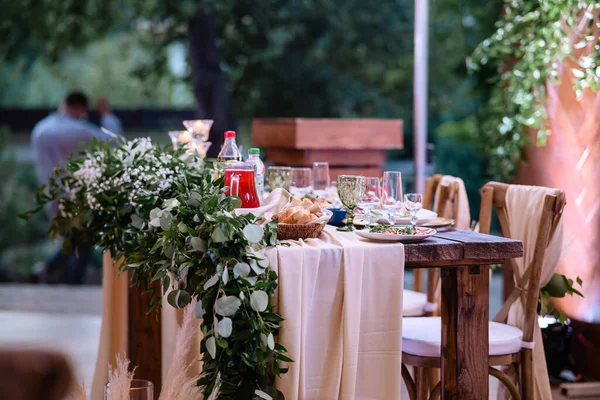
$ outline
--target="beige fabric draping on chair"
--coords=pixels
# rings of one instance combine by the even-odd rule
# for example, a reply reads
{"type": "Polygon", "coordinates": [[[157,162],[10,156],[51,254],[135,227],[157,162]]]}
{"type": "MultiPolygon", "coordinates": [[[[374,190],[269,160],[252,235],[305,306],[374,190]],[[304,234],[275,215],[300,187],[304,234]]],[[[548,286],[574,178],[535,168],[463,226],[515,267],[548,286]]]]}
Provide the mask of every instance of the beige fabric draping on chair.
{"type": "MultiPolygon", "coordinates": [[[[524,247],[524,257],[515,260],[519,271],[515,271],[515,284],[525,274],[533,259],[544,199],[547,194],[556,195],[560,191],[543,187],[531,186],[511,185],[506,194],[506,208],[511,238],[521,240],[524,247]]],[[[552,398],[545,357],[541,331],[539,326],[535,324],[534,332],[533,371],[535,380],[534,399],[539,400],[546,400],[552,398]]],[[[541,273],[541,287],[545,286],[550,280],[558,265],[562,250],[563,232],[561,219],[558,223],[548,244],[541,273]]],[[[523,301],[519,298],[510,308],[507,323],[522,329],[524,322],[523,301]]],[[[510,398],[508,393],[501,384],[499,392],[505,398],[510,398]]]]}
{"type": "Polygon", "coordinates": [[[277,247],[266,250],[271,266],[279,275],[276,303],[278,310],[285,319],[277,340],[287,348],[288,354],[295,362],[289,364],[289,372],[276,380],[276,387],[283,392],[287,399],[320,400],[346,399],[351,400],[382,399],[391,400],[400,398],[402,303],[402,293],[404,269],[404,248],[402,244],[375,243],[359,240],[353,233],[341,233],[328,226],[320,238],[292,242],[291,247],[277,247]]]}
{"type": "Polygon", "coordinates": [[[449,204],[445,207],[445,215],[439,215],[439,217],[451,218],[455,220],[454,227],[458,229],[469,230],[471,222],[471,218],[469,206],[469,201],[464,182],[461,178],[456,177],[449,175],[443,175],[436,189],[434,205],[434,211],[439,209],[439,196],[442,186],[450,186],[454,184],[458,184],[458,191],[456,195],[458,198],[448,200],[449,204]],[[456,203],[458,207],[454,207],[456,203]]]}
{"type": "Polygon", "coordinates": [[[103,256],[103,276],[102,285],[103,289],[102,312],[102,320],[98,353],[92,386],[91,395],[92,400],[104,400],[104,386],[108,380],[108,365],[116,366],[116,354],[127,354],[128,348],[128,288],[129,282],[127,272],[119,275],[118,268],[122,261],[114,264],[109,253],[105,252],[103,256]]]}

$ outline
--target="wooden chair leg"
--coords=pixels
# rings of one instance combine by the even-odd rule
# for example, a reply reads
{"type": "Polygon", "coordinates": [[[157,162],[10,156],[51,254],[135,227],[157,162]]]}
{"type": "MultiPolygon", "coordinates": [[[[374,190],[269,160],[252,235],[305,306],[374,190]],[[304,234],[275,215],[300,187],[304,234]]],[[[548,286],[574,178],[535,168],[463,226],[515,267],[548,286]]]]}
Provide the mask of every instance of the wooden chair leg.
{"type": "Polygon", "coordinates": [[[503,384],[504,384],[511,394],[512,398],[515,400],[521,400],[522,398],[515,383],[503,372],[492,367],[488,367],[488,371],[489,375],[493,376],[499,380],[503,384]]]}
{"type": "Polygon", "coordinates": [[[438,381],[438,382],[432,390],[431,392],[430,399],[431,400],[436,400],[440,398],[440,395],[441,381],[438,381]]]}
{"type": "Polygon", "coordinates": [[[410,400],[416,400],[416,388],[415,383],[412,378],[407,368],[404,364],[402,364],[401,369],[401,371],[402,377],[407,388],[408,393],[409,397],[410,400]]]}
{"type": "Polygon", "coordinates": [[[440,370],[436,368],[429,368],[425,371],[427,372],[430,393],[433,393],[433,390],[437,384],[438,383],[440,382],[440,370]]]}
{"type": "Polygon", "coordinates": [[[417,369],[416,378],[417,400],[427,400],[429,395],[428,377],[425,368],[419,367],[417,369]]]}
{"type": "Polygon", "coordinates": [[[521,391],[523,400],[533,400],[534,396],[534,386],[533,363],[533,353],[531,349],[522,349],[521,354],[521,391]]]}

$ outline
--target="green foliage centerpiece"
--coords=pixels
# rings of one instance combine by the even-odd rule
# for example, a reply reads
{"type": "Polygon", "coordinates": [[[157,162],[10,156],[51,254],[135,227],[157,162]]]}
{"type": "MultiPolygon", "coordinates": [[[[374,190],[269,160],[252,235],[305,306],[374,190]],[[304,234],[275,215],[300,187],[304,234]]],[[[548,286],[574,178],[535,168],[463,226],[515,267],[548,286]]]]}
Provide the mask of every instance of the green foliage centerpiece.
{"type": "Polygon", "coordinates": [[[75,230],[88,242],[110,252],[114,260],[126,259],[120,270],[129,271],[132,283],[151,289],[154,282],[162,281],[162,293],[154,293],[151,310],[159,306],[161,296],[169,291],[168,301],[173,307],[183,308],[196,299],[196,317],[201,318],[203,371],[198,381],[206,398],[231,399],[280,399],[284,396],[273,387],[274,375],[288,371],[280,362],[292,362],[285,354],[286,349],[275,341],[282,319],[269,304],[277,285],[277,275],[270,267],[264,248],[277,244],[276,224],[258,225],[258,217],[251,214],[239,215],[234,211],[241,203],[237,197],[226,196],[222,178],[214,180],[210,165],[184,149],[176,150],[153,145],[149,139],[137,139],[116,146],[95,142],[67,162],[65,168],[54,172],[47,187],[40,188],[37,198],[38,208],[27,215],[32,215],[48,203],[56,202],[58,212],[51,225],[50,235],[70,238],[75,230]]]}

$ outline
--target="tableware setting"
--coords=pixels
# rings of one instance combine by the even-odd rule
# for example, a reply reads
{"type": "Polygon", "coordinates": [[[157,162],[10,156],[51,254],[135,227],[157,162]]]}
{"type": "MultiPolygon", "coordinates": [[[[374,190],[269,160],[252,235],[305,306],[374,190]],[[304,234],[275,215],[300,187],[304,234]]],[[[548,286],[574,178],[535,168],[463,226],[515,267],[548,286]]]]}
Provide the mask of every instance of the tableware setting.
{"type": "Polygon", "coordinates": [[[435,229],[422,227],[404,226],[399,227],[395,226],[383,225],[378,224],[370,227],[365,230],[359,230],[355,231],[355,234],[363,238],[375,241],[388,242],[404,242],[402,243],[418,242],[426,239],[438,233],[435,229]]]}
{"type": "Polygon", "coordinates": [[[440,217],[438,217],[433,220],[420,224],[420,225],[424,227],[435,228],[441,229],[439,228],[447,228],[451,227],[455,224],[455,220],[453,219],[446,218],[440,217]]]}

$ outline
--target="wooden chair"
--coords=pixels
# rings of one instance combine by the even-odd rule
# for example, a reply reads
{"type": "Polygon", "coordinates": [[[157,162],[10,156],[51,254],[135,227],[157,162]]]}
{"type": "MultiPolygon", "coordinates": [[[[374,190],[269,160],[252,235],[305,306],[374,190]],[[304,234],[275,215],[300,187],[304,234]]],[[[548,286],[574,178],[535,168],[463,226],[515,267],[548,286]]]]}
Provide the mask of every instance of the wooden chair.
{"type": "MultiPolygon", "coordinates": [[[[435,269],[428,269],[427,289],[423,293],[423,270],[419,269],[413,269],[413,290],[404,290],[403,299],[403,316],[409,317],[437,315],[437,303],[439,284],[439,270],[435,269]]],[[[423,208],[435,211],[440,217],[451,218],[455,215],[458,209],[457,194],[459,189],[458,184],[446,185],[441,185],[437,201],[437,207],[434,206],[434,198],[435,194],[438,189],[442,175],[436,174],[426,179],[423,204],[423,208]]]]}
{"type": "MultiPolygon", "coordinates": [[[[514,399],[533,400],[534,381],[533,372],[533,349],[523,345],[523,343],[532,343],[535,325],[537,322],[537,308],[541,273],[547,246],[566,202],[562,190],[557,196],[545,195],[539,229],[536,240],[532,263],[523,277],[518,278],[517,288],[508,298],[500,312],[489,325],[490,339],[489,374],[500,380],[506,387],[514,399]],[[524,327],[523,331],[505,323],[510,305],[525,293],[524,312],[524,327]],[[518,386],[503,372],[492,367],[494,366],[512,366],[520,377],[518,386]],[[519,290],[528,283],[528,291],[519,290]]],[[[417,329],[428,330],[440,329],[442,323],[438,317],[430,318],[406,318],[403,322],[403,329],[407,333],[403,335],[403,357],[402,375],[408,389],[410,400],[416,400],[419,391],[419,400],[423,398],[423,390],[417,390],[425,386],[417,381],[424,376],[421,371],[427,368],[440,368],[441,338],[430,342],[423,340],[409,331],[417,329]],[[406,365],[417,367],[416,384],[411,378],[406,365]]],[[[492,182],[485,185],[482,191],[482,200],[480,216],[480,232],[489,233],[493,206],[498,214],[503,235],[509,237],[510,233],[506,208],[506,193],[510,185],[492,182]]],[[[439,382],[432,391],[430,398],[435,399],[439,397],[439,382]]]]}
{"type": "Polygon", "coordinates": [[[65,358],[61,354],[45,351],[23,350],[1,350],[0,355],[0,397],[13,400],[36,400],[40,399],[53,400],[59,400],[64,399],[71,389],[73,381],[71,370],[65,358]]]}

